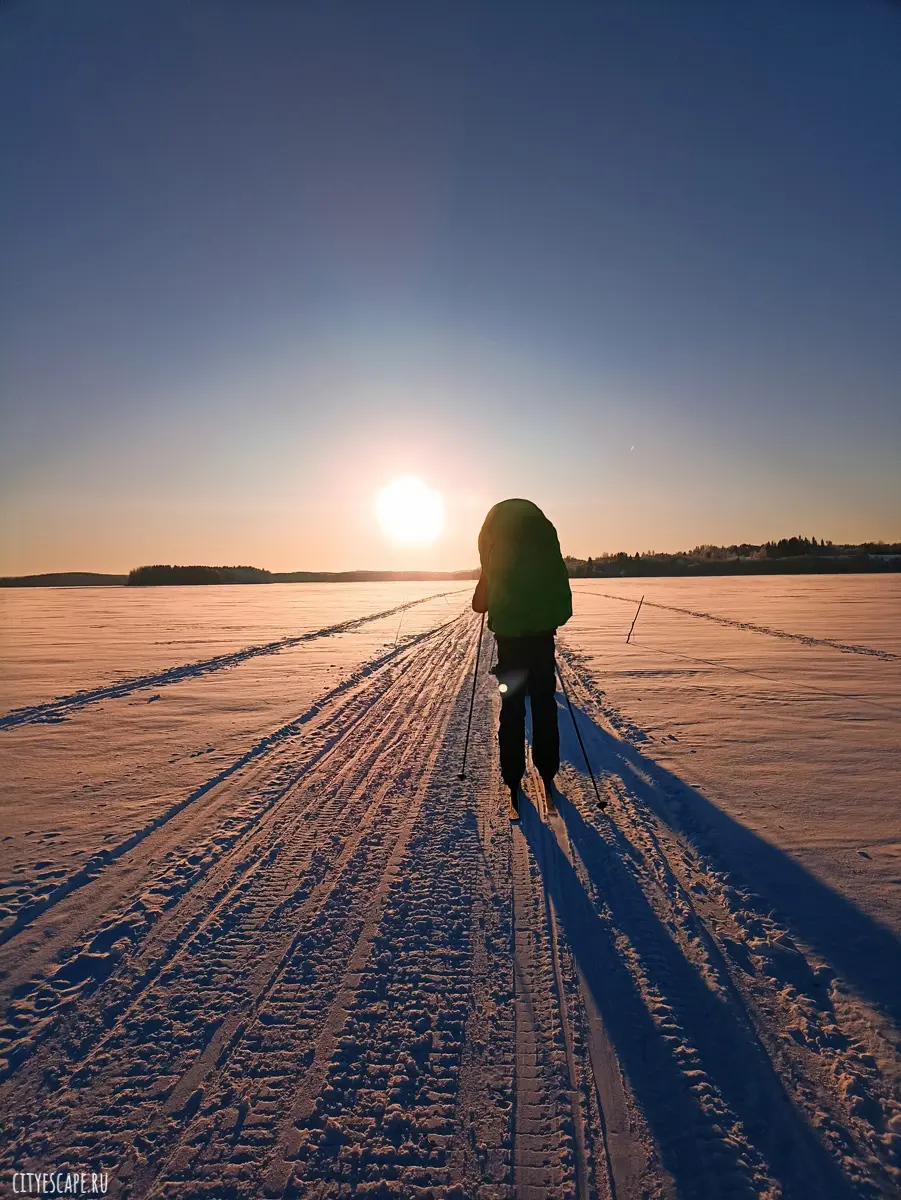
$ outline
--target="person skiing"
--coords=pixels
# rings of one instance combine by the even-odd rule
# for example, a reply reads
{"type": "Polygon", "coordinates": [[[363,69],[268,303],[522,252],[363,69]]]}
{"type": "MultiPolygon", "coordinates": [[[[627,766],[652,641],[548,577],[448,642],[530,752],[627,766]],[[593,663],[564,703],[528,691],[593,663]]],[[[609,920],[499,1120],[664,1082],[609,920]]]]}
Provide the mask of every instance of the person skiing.
{"type": "Polygon", "coordinates": [[[498,737],[501,773],[510,791],[510,816],[518,817],[518,796],[525,765],[525,698],[529,696],[532,721],[532,757],[544,785],[548,812],[554,812],[553,780],[559,769],[559,735],[556,700],[555,632],[572,616],[572,598],[568,575],[554,526],[534,503],[519,498],[505,500],[491,507],[478,537],[481,572],[472,600],[473,611],[488,614],[488,627],[495,635],[498,659],[492,672],[497,676],[502,699],[498,737]]]}

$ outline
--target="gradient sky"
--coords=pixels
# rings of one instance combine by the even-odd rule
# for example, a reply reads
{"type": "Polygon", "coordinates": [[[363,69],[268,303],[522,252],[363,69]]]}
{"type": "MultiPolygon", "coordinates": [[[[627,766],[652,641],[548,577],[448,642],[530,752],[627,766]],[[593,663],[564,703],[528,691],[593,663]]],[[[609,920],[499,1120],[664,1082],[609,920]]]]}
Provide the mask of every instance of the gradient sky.
{"type": "Polygon", "coordinates": [[[769,539],[798,532],[836,540],[901,539],[901,8],[883,0],[675,3],[337,3],[6,0],[0,21],[0,574],[72,569],[123,571],[142,562],[252,563],[275,570],[470,566],[486,508],[510,494],[534,498],[557,524],[564,551],[581,555],[769,539]],[[396,474],[416,473],[445,495],[449,529],[431,550],[400,550],[385,541],[373,518],[373,494],[396,474]]]}

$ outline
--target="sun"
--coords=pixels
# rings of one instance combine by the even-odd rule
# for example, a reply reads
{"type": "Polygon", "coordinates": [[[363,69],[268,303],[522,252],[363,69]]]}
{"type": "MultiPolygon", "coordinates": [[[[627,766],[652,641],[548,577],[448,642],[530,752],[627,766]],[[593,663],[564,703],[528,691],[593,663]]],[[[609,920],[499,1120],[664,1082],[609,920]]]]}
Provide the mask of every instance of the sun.
{"type": "Polygon", "coordinates": [[[417,477],[407,476],[395,479],[378,493],[375,504],[376,515],[386,535],[398,544],[410,546],[424,546],[432,544],[444,529],[444,505],[440,494],[427,486],[417,477]]]}

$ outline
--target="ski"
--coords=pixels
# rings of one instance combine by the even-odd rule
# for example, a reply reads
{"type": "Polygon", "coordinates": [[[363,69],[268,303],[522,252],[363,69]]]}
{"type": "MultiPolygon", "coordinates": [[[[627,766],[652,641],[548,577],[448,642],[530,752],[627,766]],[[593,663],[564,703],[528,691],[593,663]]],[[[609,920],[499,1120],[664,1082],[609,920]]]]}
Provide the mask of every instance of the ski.
{"type": "Polygon", "coordinates": [[[559,815],[555,802],[554,797],[553,785],[543,782],[545,815],[550,818],[559,815]]]}

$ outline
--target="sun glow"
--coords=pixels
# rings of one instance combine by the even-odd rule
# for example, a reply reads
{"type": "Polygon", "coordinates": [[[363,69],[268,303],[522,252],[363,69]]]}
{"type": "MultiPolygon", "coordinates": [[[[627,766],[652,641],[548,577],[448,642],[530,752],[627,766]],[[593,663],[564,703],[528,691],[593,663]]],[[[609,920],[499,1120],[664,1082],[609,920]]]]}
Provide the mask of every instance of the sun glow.
{"type": "Polygon", "coordinates": [[[395,479],[377,494],[375,506],[376,515],[386,535],[399,544],[411,546],[424,546],[433,543],[444,529],[444,505],[439,493],[429,488],[418,478],[409,476],[395,479]]]}

